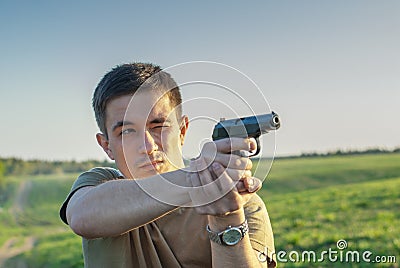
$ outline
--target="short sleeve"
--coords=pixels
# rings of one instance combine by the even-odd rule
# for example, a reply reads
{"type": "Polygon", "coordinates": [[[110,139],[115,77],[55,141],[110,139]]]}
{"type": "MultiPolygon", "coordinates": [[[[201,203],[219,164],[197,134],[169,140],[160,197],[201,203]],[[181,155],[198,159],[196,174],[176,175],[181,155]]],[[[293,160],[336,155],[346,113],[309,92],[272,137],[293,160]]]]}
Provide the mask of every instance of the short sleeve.
{"type": "Polygon", "coordinates": [[[112,168],[104,167],[98,167],[82,173],[78,177],[72,186],[70,191],[67,197],[63,203],[60,209],[60,217],[64,223],[68,224],[66,216],[66,209],[69,201],[73,195],[78,189],[89,186],[96,186],[101,184],[107,181],[123,178],[122,174],[117,170],[112,168]]]}
{"type": "Polygon", "coordinates": [[[249,236],[252,247],[260,253],[268,256],[270,265],[272,259],[276,262],[274,258],[274,253],[275,251],[273,234],[270,219],[266,208],[264,203],[260,197],[256,193],[244,207],[245,214],[249,227],[249,236]]]}

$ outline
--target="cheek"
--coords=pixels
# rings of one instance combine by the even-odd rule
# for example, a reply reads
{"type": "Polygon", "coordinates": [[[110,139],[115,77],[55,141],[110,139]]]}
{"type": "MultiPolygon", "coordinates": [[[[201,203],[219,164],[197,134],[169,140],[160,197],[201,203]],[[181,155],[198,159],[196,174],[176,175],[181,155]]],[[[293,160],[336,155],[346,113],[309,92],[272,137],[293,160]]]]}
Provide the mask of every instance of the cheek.
{"type": "Polygon", "coordinates": [[[112,149],[114,157],[120,161],[123,161],[125,158],[128,162],[129,160],[128,158],[133,154],[131,153],[137,151],[135,148],[133,143],[131,139],[125,138],[123,139],[115,140],[115,142],[113,144],[112,149]]]}
{"type": "Polygon", "coordinates": [[[126,178],[131,178],[134,170],[132,165],[137,157],[135,153],[137,151],[134,146],[133,148],[130,140],[128,139],[124,139],[124,141],[121,140],[115,143],[113,147],[113,152],[115,160],[117,167],[122,173],[126,178]]]}
{"type": "Polygon", "coordinates": [[[179,132],[175,130],[172,130],[168,131],[163,131],[161,137],[161,147],[165,152],[169,151],[173,151],[175,148],[175,150],[179,148],[181,143],[180,140],[179,132]]]}
{"type": "MultiPolygon", "coordinates": [[[[139,146],[138,142],[132,138],[133,139],[127,138],[125,138],[121,144],[120,149],[121,153],[126,159],[131,158],[135,156],[138,152],[140,147],[139,146]]],[[[132,159],[129,159],[130,160],[132,159]]]]}

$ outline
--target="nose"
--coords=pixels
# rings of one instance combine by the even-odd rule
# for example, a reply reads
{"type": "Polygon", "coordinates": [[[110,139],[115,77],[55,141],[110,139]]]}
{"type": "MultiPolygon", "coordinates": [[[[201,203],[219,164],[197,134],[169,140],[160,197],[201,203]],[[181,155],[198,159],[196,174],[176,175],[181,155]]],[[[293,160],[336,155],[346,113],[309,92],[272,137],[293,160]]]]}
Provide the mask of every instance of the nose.
{"type": "Polygon", "coordinates": [[[140,147],[139,152],[140,150],[140,153],[150,154],[158,150],[158,146],[155,141],[154,139],[149,132],[149,131],[145,130],[144,135],[143,143],[140,147]]]}

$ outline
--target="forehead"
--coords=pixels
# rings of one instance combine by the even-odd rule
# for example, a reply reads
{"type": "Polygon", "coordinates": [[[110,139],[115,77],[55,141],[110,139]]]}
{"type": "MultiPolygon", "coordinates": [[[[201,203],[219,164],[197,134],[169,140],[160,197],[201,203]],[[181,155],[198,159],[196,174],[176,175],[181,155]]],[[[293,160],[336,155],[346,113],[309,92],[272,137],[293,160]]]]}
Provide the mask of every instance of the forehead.
{"type": "Polygon", "coordinates": [[[106,112],[106,122],[107,128],[113,123],[124,120],[127,120],[139,123],[155,117],[163,117],[170,116],[171,112],[174,110],[167,94],[163,94],[157,91],[147,91],[145,92],[139,92],[133,95],[125,95],[112,99],[107,103],[106,112]]]}

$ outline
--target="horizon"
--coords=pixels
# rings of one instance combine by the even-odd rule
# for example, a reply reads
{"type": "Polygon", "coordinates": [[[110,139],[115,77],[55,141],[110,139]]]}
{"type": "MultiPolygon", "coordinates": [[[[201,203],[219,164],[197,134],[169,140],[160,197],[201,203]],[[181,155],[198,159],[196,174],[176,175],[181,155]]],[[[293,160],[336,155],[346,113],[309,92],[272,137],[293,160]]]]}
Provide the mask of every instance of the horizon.
{"type": "MultiPolygon", "coordinates": [[[[400,152],[400,146],[395,146],[397,147],[389,148],[369,147],[361,149],[348,149],[339,148],[331,150],[325,151],[319,151],[301,152],[300,154],[286,155],[277,155],[273,156],[273,159],[277,159],[311,157],[321,157],[338,156],[342,155],[344,156],[348,155],[377,154],[381,153],[385,154],[398,153],[400,152]]],[[[78,163],[94,161],[99,162],[103,162],[114,163],[116,162],[105,157],[102,160],[101,158],[97,159],[93,158],[83,159],[52,159],[30,158],[24,158],[13,156],[0,156],[0,160],[9,159],[14,159],[24,161],[54,162],[74,162],[78,163]]],[[[259,156],[250,159],[255,161],[265,159],[271,159],[271,156],[259,156]]]]}

